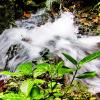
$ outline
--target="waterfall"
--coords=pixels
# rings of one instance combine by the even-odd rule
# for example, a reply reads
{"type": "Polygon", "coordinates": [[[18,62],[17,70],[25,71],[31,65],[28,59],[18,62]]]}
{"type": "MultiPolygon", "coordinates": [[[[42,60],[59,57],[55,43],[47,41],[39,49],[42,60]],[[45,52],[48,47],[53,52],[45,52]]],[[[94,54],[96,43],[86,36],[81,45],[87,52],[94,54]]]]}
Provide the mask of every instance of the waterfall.
{"type": "MultiPolygon", "coordinates": [[[[61,13],[60,17],[55,19],[54,23],[53,21],[52,23],[50,18],[47,19],[45,23],[43,23],[39,26],[37,25],[43,21],[45,21],[45,17],[43,20],[42,17],[40,15],[44,13],[44,10],[43,12],[39,11],[38,13],[32,15],[31,18],[24,20],[20,20],[16,21],[17,27],[17,28],[6,29],[0,36],[0,70],[3,70],[7,60],[8,56],[10,57],[12,53],[10,50],[14,51],[13,50],[14,47],[15,49],[13,57],[11,57],[9,63],[8,61],[7,66],[11,71],[15,70],[16,66],[21,63],[25,61],[36,59],[40,57],[40,53],[44,48],[48,48],[49,49],[51,53],[55,53],[63,59],[62,52],[65,51],[72,56],[78,60],[82,59],[82,58],[91,53],[95,51],[100,51],[100,45],[99,47],[100,40],[100,36],[91,36],[79,38],[77,38],[78,28],[79,27],[74,24],[74,16],[73,14],[69,12],[65,12],[61,13]]],[[[79,73],[82,73],[88,71],[96,71],[98,75],[98,77],[91,79],[85,79],[84,82],[86,82],[88,84],[89,88],[90,91],[94,93],[100,92],[100,77],[99,79],[100,73],[100,69],[99,71],[100,63],[100,59],[97,59],[87,64],[81,69],[79,73]]],[[[66,64],[67,66],[71,66],[71,65],[67,60],[66,64]]]]}

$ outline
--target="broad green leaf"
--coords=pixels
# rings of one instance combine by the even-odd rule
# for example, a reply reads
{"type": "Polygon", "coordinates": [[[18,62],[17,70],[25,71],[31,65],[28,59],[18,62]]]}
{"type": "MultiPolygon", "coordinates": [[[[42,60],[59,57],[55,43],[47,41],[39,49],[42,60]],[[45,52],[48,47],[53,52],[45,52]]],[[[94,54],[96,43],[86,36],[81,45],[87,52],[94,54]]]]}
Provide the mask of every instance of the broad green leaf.
{"type": "Polygon", "coordinates": [[[49,69],[50,65],[46,63],[41,63],[43,64],[39,64],[35,66],[36,70],[35,68],[33,75],[34,73],[34,77],[36,77],[50,70],[50,67],[49,69]]]}
{"type": "Polygon", "coordinates": [[[61,69],[64,64],[64,62],[63,61],[59,62],[56,66],[56,71],[58,74],[58,69],[59,71],[60,67],[61,69]]]}
{"type": "Polygon", "coordinates": [[[63,93],[59,92],[57,92],[53,94],[56,98],[57,97],[63,96],[63,93]]]}
{"type": "Polygon", "coordinates": [[[40,63],[42,64],[38,64],[34,67],[37,69],[46,70],[48,70],[48,69],[50,65],[47,63],[40,63]]]}
{"type": "Polygon", "coordinates": [[[59,68],[58,72],[58,76],[62,76],[68,73],[68,74],[72,74],[75,70],[75,69],[64,66],[61,68],[59,68]]]}
{"type": "Polygon", "coordinates": [[[33,82],[34,85],[43,84],[45,81],[41,79],[35,79],[33,82]]]}
{"type": "Polygon", "coordinates": [[[80,61],[79,60],[79,65],[82,65],[93,60],[97,58],[100,58],[100,51],[99,51],[97,52],[96,52],[87,56],[80,61]]]}
{"type": "Polygon", "coordinates": [[[56,82],[50,82],[49,84],[48,82],[48,86],[51,90],[52,87],[53,90],[56,86],[57,85],[56,82]]]}
{"type": "Polygon", "coordinates": [[[6,100],[27,100],[24,95],[20,94],[16,94],[12,92],[9,93],[5,94],[7,93],[0,95],[0,97],[1,99],[6,100]]]}
{"type": "Polygon", "coordinates": [[[31,75],[32,73],[32,62],[26,62],[22,64],[21,64],[17,67],[16,72],[20,72],[24,75],[31,75]]]}
{"type": "Polygon", "coordinates": [[[66,58],[67,59],[72,63],[75,65],[77,65],[77,61],[72,57],[69,55],[65,53],[62,53],[66,58]]]}
{"type": "Polygon", "coordinates": [[[86,78],[92,78],[96,76],[97,75],[96,72],[92,71],[90,72],[86,72],[82,74],[81,74],[75,78],[83,79],[86,78]]]}
{"type": "Polygon", "coordinates": [[[23,81],[20,87],[21,92],[25,95],[27,96],[25,97],[28,97],[30,93],[33,86],[33,81],[30,79],[23,81]]]}
{"type": "Polygon", "coordinates": [[[30,94],[32,98],[32,99],[39,100],[43,97],[43,95],[40,91],[40,88],[38,86],[34,86],[32,89],[31,94],[30,94]]]}
{"type": "Polygon", "coordinates": [[[31,97],[28,97],[24,100],[31,100],[31,97]]]}
{"type": "Polygon", "coordinates": [[[56,82],[55,86],[54,84],[53,93],[61,93],[62,84],[58,84],[60,83],[57,84],[56,82]]]}
{"type": "Polygon", "coordinates": [[[53,100],[61,100],[61,98],[56,98],[53,100]]]}
{"type": "Polygon", "coordinates": [[[25,75],[31,75],[32,73],[32,63],[31,62],[28,62],[24,63],[18,66],[16,70],[16,72],[4,71],[0,72],[1,75],[11,76],[15,76],[19,77],[25,75]]]}
{"type": "Polygon", "coordinates": [[[1,73],[0,71],[0,75],[2,75],[13,76],[13,72],[7,71],[2,71],[1,73]]]}
{"type": "Polygon", "coordinates": [[[46,100],[54,100],[54,97],[53,96],[49,96],[46,100]]]}
{"type": "Polygon", "coordinates": [[[1,73],[0,71],[0,75],[13,76],[17,76],[18,77],[22,76],[21,73],[17,72],[4,71],[2,71],[1,73]]]}

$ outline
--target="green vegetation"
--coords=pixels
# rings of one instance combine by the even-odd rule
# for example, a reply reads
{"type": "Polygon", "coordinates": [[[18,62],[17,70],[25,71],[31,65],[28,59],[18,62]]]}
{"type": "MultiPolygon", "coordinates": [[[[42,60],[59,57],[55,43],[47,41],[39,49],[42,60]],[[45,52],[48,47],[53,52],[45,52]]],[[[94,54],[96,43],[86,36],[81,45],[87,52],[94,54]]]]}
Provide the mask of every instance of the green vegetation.
{"type": "Polygon", "coordinates": [[[5,84],[6,90],[0,93],[0,98],[3,100],[94,100],[95,97],[92,96],[91,93],[88,92],[88,86],[79,79],[92,78],[96,76],[96,74],[94,71],[90,72],[87,72],[77,75],[77,73],[85,63],[87,63],[97,58],[100,58],[100,53],[99,51],[92,54],[91,54],[79,61],[76,60],[69,55],[65,53],[62,54],[66,57],[66,60],[68,60],[76,66],[75,68],[71,68],[64,65],[64,61],[60,61],[60,62],[56,64],[52,63],[48,63],[46,62],[35,65],[33,69],[32,62],[27,62],[23,63],[17,67],[15,72],[11,72],[7,71],[0,72],[1,75],[5,75],[10,76],[10,77],[5,84]],[[70,76],[73,76],[71,80],[70,76]]]}
{"type": "Polygon", "coordinates": [[[5,29],[10,28],[11,25],[14,25],[15,14],[14,9],[14,4],[13,0],[0,0],[0,35],[5,29]]]}
{"type": "MultiPolygon", "coordinates": [[[[100,2],[97,1],[99,0],[87,0],[89,1],[85,0],[0,0],[0,35],[5,29],[10,28],[10,26],[16,27],[15,22],[16,19],[25,18],[29,18],[31,15],[31,13],[35,13],[38,9],[45,8],[46,8],[47,12],[48,10],[50,14],[58,13],[60,10],[61,9],[65,9],[62,7],[66,7],[65,8],[70,10],[67,10],[73,12],[75,9],[76,13],[78,10],[79,12],[82,11],[83,13],[84,9],[87,13],[87,8],[91,8],[88,11],[89,15],[88,20],[89,18],[91,19],[92,15],[93,14],[90,14],[92,11],[94,16],[94,13],[97,13],[97,17],[98,16],[100,17],[100,2]],[[79,6],[80,4],[80,8],[79,6]]],[[[99,24],[99,20],[98,20],[99,18],[97,18],[97,21],[95,17],[95,22],[99,24]]],[[[97,31],[95,31],[97,35],[100,33],[98,29],[97,31]]],[[[82,14],[78,14],[80,13],[77,14],[81,17],[82,14]]],[[[91,24],[93,21],[91,20],[91,24]]],[[[91,29],[90,27],[89,29],[91,29]]]]}
{"type": "Polygon", "coordinates": [[[99,2],[94,6],[93,11],[95,8],[98,12],[98,16],[100,17],[100,2],[99,2]]]}

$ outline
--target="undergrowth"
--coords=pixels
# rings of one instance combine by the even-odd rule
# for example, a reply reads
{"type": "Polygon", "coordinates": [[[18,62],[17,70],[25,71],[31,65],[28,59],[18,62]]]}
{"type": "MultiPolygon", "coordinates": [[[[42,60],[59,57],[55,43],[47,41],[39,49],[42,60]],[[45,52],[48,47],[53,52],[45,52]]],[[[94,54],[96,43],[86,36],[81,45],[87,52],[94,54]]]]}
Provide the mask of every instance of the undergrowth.
{"type": "Polygon", "coordinates": [[[78,72],[84,65],[85,64],[97,58],[100,58],[100,51],[96,52],[87,56],[81,60],[79,61],[76,60],[69,55],[65,53],[62,54],[66,57],[66,61],[68,60],[76,66],[72,68],[65,66],[63,59],[56,64],[54,63],[49,63],[45,61],[45,62],[37,64],[34,67],[31,61],[30,62],[26,62],[21,64],[17,67],[15,72],[5,71],[0,72],[1,75],[4,75],[9,76],[5,83],[3,80],[2,83],[4,84],[0,85],[1,92],[0,95],[1,100],[95,100],[95,96],[94,98],[91,93],[88,91],[88,87],[87,86],[81,79],[90,78],[92,78],[96,76],[96,72],[94,71],[78,74],[78,72]]]}

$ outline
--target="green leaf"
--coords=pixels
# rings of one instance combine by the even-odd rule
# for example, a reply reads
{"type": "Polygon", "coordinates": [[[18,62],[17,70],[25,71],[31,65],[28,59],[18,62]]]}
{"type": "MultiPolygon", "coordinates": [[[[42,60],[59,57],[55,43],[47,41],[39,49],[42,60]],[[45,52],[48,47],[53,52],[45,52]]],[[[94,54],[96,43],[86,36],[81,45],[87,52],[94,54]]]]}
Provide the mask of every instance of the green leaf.
{"type": "Polygon", "coordinates": [[[58,70],[61,68],[63,68],[61,67],[65,64],[63,63],[65,62],[61,61],[56,65],[56,71],[58,74],[58,70]]]}
{"type": "Polygon", "coordinates": [[[0,72],[1,75],[12,76],[21,77],[19,76],[28,75],[32,75],[32,62],[26,62],[22,64],[21,64],[17,67],[16,72],[4,71],[0,72]]]}
{"type": "Polygon", "coordinates": [[[46,98],[46,100],[54,100],[54,97],[52,96],[48,96],[50,97],[46,98]]]}
{"type": "Polygon", "coordinates": [[[97,75],[95,71],[90,71],[92,72],[86,72],[82,74],[81,74],[75,78],[83,79],[86,78],[92,78],[96,76],[97,75]]]}
{"type": "Polygon", "coordinates": [[[34,85],[43,84],[45,81],[41,79],[35,79],[33,82],[34,85]]]}
{"type": "Polygon", "coordinates": [[[32,73],[32,62],[26,62],[22,64],[21,64],[17,67],[16,72],[19,72],[23,74],[24,75],[31,75],[32,73]]]}
{"type": "Polygon", "coordinates": [[[1,95],[0,93],[0,98],[4,100],[26,100],[25,96],[21,94],[16,94],[12,92],[8,93],[6,95],[6,93],[1,95]]]}
{"type": "Polygon", "coordinates": [[[35,66],[36,70],[35,68],[33,75],[34,73],[34,77],[36,77],[48,71],[49,71],[50,67],[49,69],[50,65],[46,63],[41,63],[43,64],[39,64],[35,66]]]}
{"type": "Polygon", "coordinates": [[[64,66],[61,68],[59,68],[58,72],[58,76],[62,76],[68,73],[68,74],[72,74],[75,70],[75,69],[64,66]]]}
{"type": "Polygon", "coordinates": [[[21,92],[25,95],[27,96],[25,97],[28,97],[30,93],[33,86],[33,81],[30,79],[23,81],[20,87],[21,92]]]}
{"type": "Polygon", "coordinates": [[[57,85],[57,83],[55,82],[50,82],[49,84],[48,82],[48,86],[51,90],[51,88],[54,89],[57,85]]]}
{"type": "Polygon", "coordinates": [[[98,15],[100,18],[100,13],[98,15]]]}
{"type": "Polygon", "coordinates": [[[53,100],[61,100],[61,98],[56,98],[53,100]]]}
{"type": "Polygon", "coordinates": [[[68,100],[73,100],[73,98],[74,97],[70,96],[69,95],[68,100]]]}
{"type": "Polygon", "coordinates": [[[63,93],[59,92],[57,92],[53,94],[56,98],[57,97],[63,96],[63,93]]]}
{"type": "Polygon", "coordinates": [[[69,61],[75,65],[77,65],[77,61],[72,57],[69,55],[65,53],[62,53],[69,61]]]}
{"type": "Polygon", "coordinates": [[[48,70],[48,69],[50,65],[47,63],[40,63],[42,64],[38,64],[34,67],[39,70],[39,69],[44,70],[48,70]]]}
{"type": "Polygon", "coordinates": [[[4,75],[11,76],[13,75],[13,72],[7,71],[2,71],[1,73],[0,71],[0,75],[4,75]]]}
{"type": "Polygon", "coordinates": [[[31,94],[30,94],[32,98],[33,99],[38,100],[42,98],[43,96],[44,95],[40,92],[40,88],[38,86],[34,86],[32,89],[31,94]]]}
{"type": "Polygon", "coordinates": [[[80,61],[79,60],[79,65],[82,65],[93,60],[97,58],[100,58],[100,51],[99,51],[97,52],[96,52],[87,56],[80,61]]]}
{"type": "Polygon", "coordinates": [[[31,97],[28,97],[24,100],[31,100],[31,97]]]}
{"type": "Polygon", "coordinates": [[[21,73],[15,72],[6,71],[2,71],[1,73],[0,71],[0,75],[13,76],[17,76],[18,77],[22,76],[21,73]]]}

